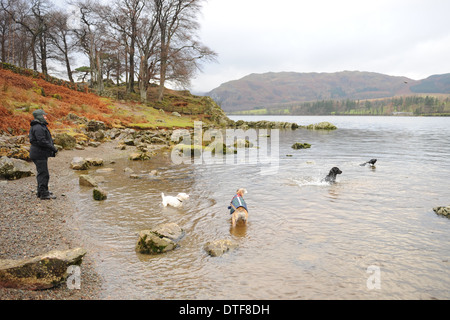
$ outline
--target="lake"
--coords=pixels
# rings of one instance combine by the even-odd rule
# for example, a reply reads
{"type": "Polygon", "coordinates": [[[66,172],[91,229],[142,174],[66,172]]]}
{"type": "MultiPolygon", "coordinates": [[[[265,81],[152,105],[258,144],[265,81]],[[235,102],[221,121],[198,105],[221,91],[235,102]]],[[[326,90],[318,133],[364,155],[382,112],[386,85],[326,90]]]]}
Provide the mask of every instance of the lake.
{"type": "MultiPolygon", "coordinates": [[[[234,154],[223,156],[228,160],[211,163],[203,161],[175,164],[167,151],[150,161],[133,162],[123,158],[115,159],[113,172],[90,172],[96,176],[104,176],[102,187],[110,194],[105,202],[94,202],[90,188],[80,187],[77,223],[104,279],[103,299],[354,299],[450,299],[450,219],[434,214],[432,207],[450,205],[449,181],[450,133],[449,118],[423,117],[230,116],[234,120],[263,120],[296,122],[302,126],[327,120],[339,128],[333,131],[315,131],[304,129],[268,132],[269,136],[258,134],[258,139],[268,139],[271,152],[267,161],[252,161],[234,154]],[[166,222],[175,222],[187,232],[179,247],[173,251],[155,256],[136,254],[135,247],[138,232],[166,222]],[[228,204],[239,187],[247,188],[248,193],[245,197],[249,210],[249,225],[231,228],[228,204]],[[240,243],[238,248],[220,257],[210,257],[203,249],[204,243],[217,239],[232,239],[240,243]],[[184,191],[191,196],[180,209],[161,207],[161,191],[170,196],[184,191]],[[335,165],[342,170],[335,184],[330,185],[321,181],[335,165]],[[143,175],[142,179],[130,179],[123,170],[126,166],[143,175]],[[290,147],[297,142],[312,144],[310,149],[295,150],[290,147]],[[373,158],[378,159],[375,168],[359,165],[373,158]],[[147,175],[153,170],[157,170],[157,176],[147,175]]],[[[245,152],[266,152],[259,145],[245,152]]]]}

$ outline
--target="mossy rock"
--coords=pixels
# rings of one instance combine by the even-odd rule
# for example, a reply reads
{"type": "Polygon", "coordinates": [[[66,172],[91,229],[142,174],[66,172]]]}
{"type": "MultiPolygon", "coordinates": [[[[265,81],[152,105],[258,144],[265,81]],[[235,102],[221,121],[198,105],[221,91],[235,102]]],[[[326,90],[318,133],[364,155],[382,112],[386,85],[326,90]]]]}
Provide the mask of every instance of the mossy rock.
{"type": "Polygon", "coordinates": [[[446,206],[448,207],[437,207],[433,208],[433,210],[436,214],[444,216],[450,218],[450,206],[446,206]]]}
{"type": "Polygon", "coordinates": [[[152,153],[146,152],[135,152],[129,155],[129,159],[133,161],[144,160],[150,160],[152,155],[152,153]]]}
{"type": "Polygon", "coordinates": [[[219,154],[224,154],[222,155],[231,154],[237,154],[237,150],[232,148],[228,148],[226,144],[217,142],[213,142],[204,148],[205,152],[211,152],[212,155],[219,154]]]}
{"type": "Polygon", "coordinates": [[[98,201],[102,201],[107,199],[107,193],[103,190],[99,188],[95,188],[93,191],[93,196],[94,200],[98,201]]]}
{"type": "Polygon", "coordinates": [[[69,275],[67,272],[68,267],[74,265],[80,265],[86,252],[83,248],[77,248],[72,250],[60,251],[54,250],[37,257],[20,260],[0,260],[0,287],[12,288],[24,290],[42,290],[52,288],[64,282],[69,275]]]}
{"type": "Polygon", "coordinates": [[[166,223],[158,226],[152,230],[144,230],[139,233],[139,238],[136,244],[136,252],[143,254],[158,254],[173,250],[178,247],[178,243],[183,237],[185,233],[183,229],[174,223],[166,223]]]}
{"type": "Polygon", "coordinates": [[[308,129],[313,130],[336,130],[337,128],[337,127],[329,122],[322,122],[315,124],[311,124],[305,127],[308,129]]]}
{"type": "Polygon", "coordinates": [[[54,138],[54,142],[55,144],[60,146],[64,149],[67,150],[71,150],[75,148],[77,143],[77,142],[76,138],[66,133],[58,133],[60,134],[56,134],[54,138]]]}
{"type": "Polygon", "coordinates": [[[239,139],[233,144],[234,148],[249,148],[253,147],[253,143],[248,140],[244,139],[239,139]]]}
{"type": "Polygon", "coordinates": [[[296,143],[292,145],[292,148],[297,150],[302,149],[306,149],[311,148],[311,144],[305,143],[296,143]]]}

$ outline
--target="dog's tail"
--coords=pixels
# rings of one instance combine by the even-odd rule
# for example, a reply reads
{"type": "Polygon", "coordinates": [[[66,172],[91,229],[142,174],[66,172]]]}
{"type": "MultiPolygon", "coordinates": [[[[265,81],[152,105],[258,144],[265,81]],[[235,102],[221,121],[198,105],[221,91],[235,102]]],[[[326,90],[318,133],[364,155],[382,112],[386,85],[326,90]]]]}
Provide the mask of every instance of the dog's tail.
{"type": "Polygon", "coordinates": [[[166,207],[167,205],[167,201],[166,203],[164,193],[161,193],[162,201],[163,206],[166,207]]]}

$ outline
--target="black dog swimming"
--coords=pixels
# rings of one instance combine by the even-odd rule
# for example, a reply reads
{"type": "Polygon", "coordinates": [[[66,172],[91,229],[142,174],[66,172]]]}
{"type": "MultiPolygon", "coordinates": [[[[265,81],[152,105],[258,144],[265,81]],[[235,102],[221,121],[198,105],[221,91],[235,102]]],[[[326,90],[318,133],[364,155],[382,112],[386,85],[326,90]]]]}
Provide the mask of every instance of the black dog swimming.
{"type": "Polygon", "coordinates": [[[368,164],[372,167],[374,167],[376,162],[377,162],[377,159],[372,159],[366,162],[359,165],[362,166],[366,166],[364,165],[368,164]]]}
{"type": "Polygon", "coordinates": [[[342,172],[339,168],[335,167],[333,167],[330,171],[328,175],[321,181],[324,181],[330,183],[334,183],[338,174],[342,174],[342,172]]]}

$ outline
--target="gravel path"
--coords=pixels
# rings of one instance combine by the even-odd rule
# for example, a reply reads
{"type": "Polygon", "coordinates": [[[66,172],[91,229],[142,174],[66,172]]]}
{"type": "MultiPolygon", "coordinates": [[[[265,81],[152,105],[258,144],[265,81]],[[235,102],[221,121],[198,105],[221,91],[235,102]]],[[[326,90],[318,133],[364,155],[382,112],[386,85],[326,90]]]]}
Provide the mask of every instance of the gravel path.
{"type": "Polygon", "coordinates": [[[46,300],[99,299],[101,290],[102,280],[95,270],[95,257],[89,255],[89,250],[85,247],[77,227],[77,223],[74,214],[76,209],[78,178],[70,166],[71,159],[76,156],[105,158],[112,157],[118,152],[113,147],[114,143],[105,143],[97,148],[90,147],[83,150],[60,151],[56,158],[49,158],[50,179],[49,188],[58,198],[54,200],[39,200],[35,194],[37,177],[33,176],[13,181],[0,180],[0,259],[20,259],[29,258],[40,255],[52,250],[65,250],[83,246],[88,251],[81,266],[81,290],[69,289],[65,283],[55,288],[41,291],[31,291],[14,289],[0,288],[0,300],[17,300],[21,299],[46,300]]]}

